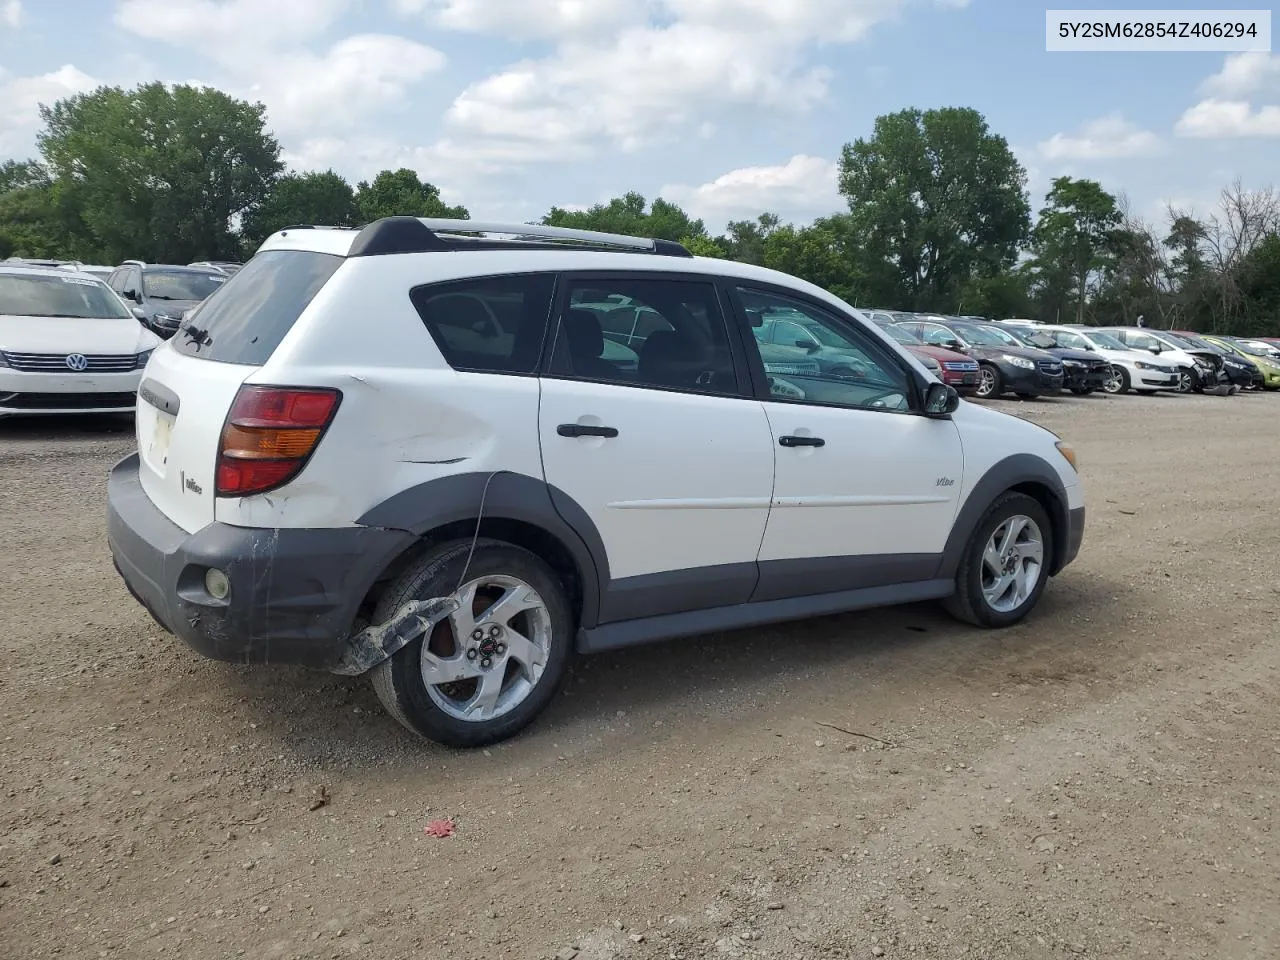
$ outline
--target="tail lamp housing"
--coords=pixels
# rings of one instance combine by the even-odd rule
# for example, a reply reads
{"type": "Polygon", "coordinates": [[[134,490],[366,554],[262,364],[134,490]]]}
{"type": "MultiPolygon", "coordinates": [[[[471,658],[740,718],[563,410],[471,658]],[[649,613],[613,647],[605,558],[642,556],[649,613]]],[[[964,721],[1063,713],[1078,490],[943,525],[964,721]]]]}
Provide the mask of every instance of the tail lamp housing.
{"type": "Polygon", "coordinates": [[[224,423],[218,449],[215,492],[220,497],[244,497],[267,492],[289,483],[301,472],[319,444],[337,412],[342,396],[339,390],[327,388],[244,385],[239,389],[224,423]]]}

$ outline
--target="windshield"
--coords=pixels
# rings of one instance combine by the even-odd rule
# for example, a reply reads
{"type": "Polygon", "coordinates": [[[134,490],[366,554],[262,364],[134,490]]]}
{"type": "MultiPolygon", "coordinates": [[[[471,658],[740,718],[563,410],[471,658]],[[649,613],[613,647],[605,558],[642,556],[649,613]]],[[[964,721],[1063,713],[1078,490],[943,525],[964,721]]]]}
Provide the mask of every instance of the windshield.
{"type": "MultiPolygon", "coordinates": [[[[1197,348],[1192,342],[1182,336],[1162,331],[1157,339],[1162,339],[1167,343],[1178,348],[1185,349],[1189,347],[1193,349],[1197,348]]],[[[1201,347],[1197,349],[1203,349],[1203,347],[1201,347]]]]}
{"type": "Polygon", "coordinates": [[[1238,347],[1244,352],[1256,357],[1270,357],[1275,351],[1264,349],[1255,344],[1243,341],[1232,341],[1233,345],[1238,347]]]}
{"type": "Polygon", "coordinates": [[[119,299],[100,281],[70,276],[51,276],[0,274],[0,315],[39,317],[61,317],[87,319],[132,319],[132,314],[119,299]]]}
{"type": "Polygon", "coordinates": [[[145,271],[143,279],[144,293],[149,299],[180,301],[201,301],[218,289],[228,279],[220,274],[182,271],[155,271],[145,271]]]}
{"type": "Polygon", "coordinates": [[[921,345],[923,342],[902,328],[893,324],[880,322],[876,324],[898,342],[907,345],[921,345]]]}
{"type": "Polygon", "coordinates": [[[1018,340],[1005,331],[997,328],[981,325],[956,324],[953,328],[968,342],[989,346],[1023,346],[1018,340]]]}
{"type": "Polygon", "coordinates": [[[1128,350],[1130,348],[1116,338],[1109,334],[1098,331],[1090,331],[1082,335],[1096,346],[1103,349],[1116,350],[1128,350]]]}

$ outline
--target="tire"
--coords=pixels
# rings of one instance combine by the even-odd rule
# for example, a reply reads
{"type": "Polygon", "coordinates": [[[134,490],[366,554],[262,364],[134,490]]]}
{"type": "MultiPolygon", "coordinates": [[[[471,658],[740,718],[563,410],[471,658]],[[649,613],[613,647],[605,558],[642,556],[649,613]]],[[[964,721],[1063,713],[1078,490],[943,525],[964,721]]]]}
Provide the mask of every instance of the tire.
{"type": "Polygon", "coordinates": [[[1104,392],[1113,395],[1118,395],[1126,393],[1130,390],[1131,386],[1129,374],[1123,367],[1116,365],[1111,368],[1112,375],[1106,382],[1103,388],[1104,392]]]}
{"type": "Polygon", "coordinates": [[[1179,369],[1178,378],[1177,392],[1182,393],[1187,393],[1192,392],[1198,388],[1198,379],[1192,371],[1179,369]]]}
{"type": "Polygon", "coordinates": [[[1052,527],[1043,507],[1034,499],[1024,494],[1009,492],[996,499],[976,527],[962,557],[956,576],[956,592],[944,602],[946,610],[958,619],[980,627],[1001,628],[1012,626],[1026,617],[1037,603],[1049,578],[1048,572],[1053,554],[1052,527]],[[1017,525],[1019,521],[1030,521],[1034,529],[1022,523],[1020,536],[1029,537],[1014,554],[1014,562],[1021,568],[1023,579],[1010,581],[1004,593],[992,596],[1006,577],[995,575],[986,561],[988,542],[1012,520],[1017,525]],[[1032,571],[1034,552],[1031,546],[1032,539],[1039,544],[1039,560],[1032,571]]]}
{"type": "Polygon", "coordinates": [[[1092,388],[1077,387],[1075,388],[1071,388],[1071,393],[1078,396],[1086,396],[1092,394],[1095,390],[1092,388]]]}
{"type": "Polygon", "coordinates": [[[406,602],[451,595],[464,579],[462,593],[473,587],[474,602],[435,627],[430,636],[416,639],[370,672],[375,692],[386,710],[406,728],[422,737],[452,747],[475,748],[508,739],[529,725],[551,700],[566,674],[573,655],[574,621],[562,581],[541,559],[524,549],[500,541],[480,539],[471,553],[471,540],[451,542],[430,551],[401,574],[376,605],[373,622],[384,623],[406,602]],[[483,638],[476,635],[486,622],[482,615],[500,599],[539,600],[534,606],[488,623],[483,638]],[[451,679],[429,685],[423,673],[430,668],[451,679]],[[472,642],[461,648],[455,633],[471,629],[472,642]],[[464,715],[480,711],[474,719],[464,715]]]}
{"type": "Polygon", "coordinates": [[[980,399],[990,399],[1000,397],[1004,392],[1003,379],[998,368],[993,365],[984,363],[980,365],[978,386],[973,395],[980,399]]]}

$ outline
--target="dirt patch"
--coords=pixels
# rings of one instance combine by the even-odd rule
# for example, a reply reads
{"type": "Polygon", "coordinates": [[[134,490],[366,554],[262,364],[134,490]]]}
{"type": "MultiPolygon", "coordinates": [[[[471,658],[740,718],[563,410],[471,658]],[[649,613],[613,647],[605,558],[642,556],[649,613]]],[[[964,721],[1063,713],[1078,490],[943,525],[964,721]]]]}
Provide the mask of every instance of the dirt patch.
{"type": "Polygon", "coordinates": [[[714,636],[582,660],[546,717],[524,737],[483,752],[459,753],[413,741],[380,711],[367,683],[286,669],[245,670],[201,660],[156,628],[115,578],[104,543],[104,471],[133,444],[109,425],[0,426],[0,538],[9,554],[0,576],[0,827],[0,957],[372,958],[617,957],[1273,957],[1280,954],[1280,840],[1273,829],[1280,733],[1274,613],[1280,600],[1280,500],[1266,437],[1275,436],[1280,396],[1235,397],[1086,398],[998,404],[1068,437],[1080,451],[1091,513],[1083,551],[1025,625],[996,634],[960,626],[928,604],[714,636]],[[437,818],[454,822],[453,836],[431,837],[423,829],[437,818]]]}

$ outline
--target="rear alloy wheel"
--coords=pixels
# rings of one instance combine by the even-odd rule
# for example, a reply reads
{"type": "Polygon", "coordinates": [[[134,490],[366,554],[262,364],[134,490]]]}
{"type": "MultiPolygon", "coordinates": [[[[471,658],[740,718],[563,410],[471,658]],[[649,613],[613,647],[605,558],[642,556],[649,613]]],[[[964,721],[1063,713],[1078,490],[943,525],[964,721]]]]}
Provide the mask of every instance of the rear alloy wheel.
{"type": "Polygon", "coordinates": [[[406,728],[424,737],[449,746],[476,747],[507,739],[526,727],[547,704],[566,673],[572,652],[572,619],[563,588],[554,572],[536,556],[521,548],[491,540],[479,540],[472,551],[470,541],[458,541],[435,549],[408,568],[380,600],[372,620],[384,624],[407,602],[450,596],[459,601],[460,609],[433,627],[431,633],[410,643],[371,671],[375,690],[384,707],[406,728]]]}
{"type": "Polygon", "coordinates": [[[1052,553],[1052,530],[1048,516],[1038,501],[1024,494],[1008,492],[995,501],[975,529],[957,571],[955,593],[946,602],[947,609],[959,619],[980,626],[992,628],[1008,627],[1022,620],[1036,604],[1047,582],[1052,553]]]}
{"type": "Polygon", "coordinates": [[[1125,368],[1113,364],[1109,369],[1108,375],[1103,385],[1103,390],[1108,394],[1115,395],[1127,393],[1130,388],[1129,376],[1125,368]]]}
{"type": "Polygon", "coordinates": [[[979,372],[979,382],[975,394],[978,398],[987,399],[999,397],[1003,392],[1003,385],[1000,373],[996,367],[986,364],[981,364],[979,372]]]}

